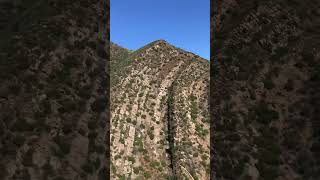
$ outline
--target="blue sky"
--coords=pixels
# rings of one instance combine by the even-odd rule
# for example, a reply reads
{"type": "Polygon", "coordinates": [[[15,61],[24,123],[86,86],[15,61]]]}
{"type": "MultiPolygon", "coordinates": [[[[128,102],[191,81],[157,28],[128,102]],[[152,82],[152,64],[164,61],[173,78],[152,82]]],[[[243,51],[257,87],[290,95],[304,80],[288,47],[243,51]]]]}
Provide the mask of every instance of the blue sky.
{"type": "Polygon", "coordinates": [[[135,50],[151,42],[159,39],[163,39],[178,47],[194,53],[209,60],[210,54],[210,0],[110,0],[110,27],[111,41],[124,47],[133,50],[135,50]]]}

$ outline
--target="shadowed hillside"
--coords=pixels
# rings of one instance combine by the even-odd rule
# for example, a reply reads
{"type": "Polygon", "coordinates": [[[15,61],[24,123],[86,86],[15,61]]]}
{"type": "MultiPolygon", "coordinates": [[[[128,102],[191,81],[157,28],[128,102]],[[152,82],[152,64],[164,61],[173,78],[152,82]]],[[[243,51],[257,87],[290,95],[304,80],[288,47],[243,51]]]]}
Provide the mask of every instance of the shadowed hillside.
{"type": "Polygon", "coordinates": [[[247,1],[221,0],[212,2],[211,29],[211,54],[211,118],[212,123],[211,148],[213,155],[211,161],[213,169],[211,179],[232,180],[236,179],[251,180],[314,180],[320,178],[319,113],[320,63],[319,59],[320,25],[319,1],[313,0],[300,1],[290,0],[260,1],[251,0],[247,1]]]}
{"type": "Polygon", "coordinates": [[[107,72],[109,55],[106,42],[109,38],[107,26],[109,4],[99,0],[81,0],[77,1],[53,0],[40,0],[12,1],[0,0],[1,15],[0,26],[0,126],[0,179],[7,180],[19,179],[26,180],[106,179],[109,175],[108,168],[109,162],[107,152],[109,147],[107,135],[108,129],[108,93],[109,81],[107,72]]]}

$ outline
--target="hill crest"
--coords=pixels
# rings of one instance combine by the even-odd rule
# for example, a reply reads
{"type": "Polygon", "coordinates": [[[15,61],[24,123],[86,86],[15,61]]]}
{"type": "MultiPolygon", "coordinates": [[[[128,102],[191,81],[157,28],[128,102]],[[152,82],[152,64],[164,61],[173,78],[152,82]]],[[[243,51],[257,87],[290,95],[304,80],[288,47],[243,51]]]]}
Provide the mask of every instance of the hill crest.
{"type": "Polygon", "coordinates": [[[178,54],[176,55],[183,54],[181,55],[186,55],[191,58],[197,59],[206,62],[208,62],[208,60],[194,53],[179,47],[170,43],[166,40],[162,39],[158,39],[158,40],[153,41],[135,50],[130,50],[121,45],[119,45],[113,42],[111,42],[111,51],[113,47],[114,48],[118,47],[119,48],[125,49],[133,55],[131,56],[138,56],[152,50],[156,50],[155,52],[161,53],[162,52],[163,53],[167,51],[178,52],[178,54]]]}

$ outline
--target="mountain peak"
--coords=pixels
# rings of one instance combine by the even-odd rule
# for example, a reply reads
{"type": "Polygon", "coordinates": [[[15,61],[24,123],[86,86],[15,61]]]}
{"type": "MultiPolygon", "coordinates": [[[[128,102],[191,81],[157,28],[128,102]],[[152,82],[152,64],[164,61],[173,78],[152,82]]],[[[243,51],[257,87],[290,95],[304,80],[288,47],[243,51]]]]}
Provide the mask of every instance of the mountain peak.
{"type": "Polygon", "coordinates": [[[112,49],[119,49],[123,51],[131,52],[131,55],[134,56],[138,55],[138,56],[142,55],[140,54],[151,53],[151,51],[155,51],[152,53],[159,54],[160,52],[164,53],[165,52],[169,52],[169,54],[176,54],[176,53],[180,54],[184,54],[190,57],[196,57],[196,59],[200,59],[202,61],[206,62],[208,61],[198,55],[186,50],[176,46],[170,43],[164,39],[158,39],[149,43],[134,51],[131,51],[126,48],[124,48],[114,43],[111,43],[111,55],[114,54],[115,54],[112,49]]]}
{"type": "Polygon", "coordinates": [[[150,43],[149,45],[152,46],[157,46],[155,45],[162,46],[170,46],[175,47],[167,41],[163,39],[158,39],[160,40],[156,40],[150,43]]]}
{"type": "Polygon", "coordinates": [[[157,39],[159,40],[155,40],[154,43],[164,43],[169,44],[166,40],[162,39],[157,39]]]}

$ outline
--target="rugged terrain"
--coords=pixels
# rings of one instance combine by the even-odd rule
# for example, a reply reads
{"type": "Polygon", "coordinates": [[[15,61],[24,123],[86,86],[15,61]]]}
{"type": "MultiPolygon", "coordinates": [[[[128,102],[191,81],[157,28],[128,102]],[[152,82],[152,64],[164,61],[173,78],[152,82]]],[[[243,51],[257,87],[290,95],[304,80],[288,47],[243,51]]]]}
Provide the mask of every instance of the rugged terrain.
{"type": "Polygon", "coordinates": [[[251,180],[313,180],[320,179],[320,129],[319,125],[320,101],[320,57],[320,2],[315,0],[298,1],[294,0],[282,0],[268,1],[250,0],[246,1],[228,0],[214,1],[212,2],[211,21],[211,53],[211,105],[211,147],[212,155],[211,162],[213,170],[211,174],[211,179],[232,180],[238,179],[251,180]]]}
{"type": "Polygon", "coordinates": [[[107,154],[109,146],[108,139],[108,109],[109,95],[108,91],[109,81],[107,72],[109,55],[106,42],[109,38],[107,27],[109,12],[109,5],[107,1],[97,0],[82,0],[76,1],[54,0],[42,0],[14,1],[0,0],[1,15],[0,26],[0,162],[0,180],[34,180],[107,179],[109,175],[108,167],[109,163],[107,154]]]}
{"type": "Polygon", "coordinates": [[[175,177],[179,179],[209,179],[210,170],[209,161],[209,118],[208,114],[209,70],[209,62],[196,55],[175,47],[163,40],[157,40],[135,51],[130,51],[115,44],[111,44],[111,122],[111,179],[171,179],[175,177]]]}

